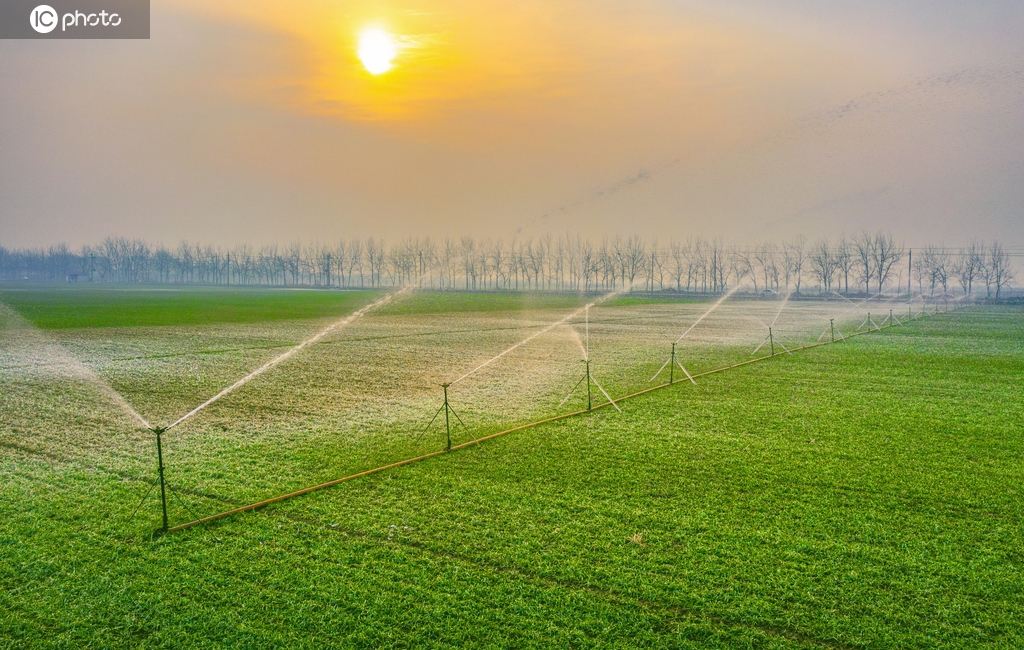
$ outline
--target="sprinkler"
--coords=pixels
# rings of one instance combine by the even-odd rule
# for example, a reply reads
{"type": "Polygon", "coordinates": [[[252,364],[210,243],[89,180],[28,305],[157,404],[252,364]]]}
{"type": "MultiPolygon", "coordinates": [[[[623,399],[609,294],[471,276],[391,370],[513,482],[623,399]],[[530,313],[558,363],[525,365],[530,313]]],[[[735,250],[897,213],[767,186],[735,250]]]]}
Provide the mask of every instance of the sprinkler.
{"type": "Polygon", "coordinates": [[[451,427],[450,416],[454,416],[458,423],[461,424],[468,432],[468,429],[455,410],[451,406],[449,402],[447,390],[453,382],[441,384],[443,391],[443,402],[430,421],[421,433],[417,440],[423,436],[433,423],[437,417],[443,410],[445,414],[446,445],[445,452],[451,451],[452,447],[451,436],[451,427]]]}
{"type": "Polygon", "coordinates": [[[670,371],[670,385],[674,383],[674,369],[675,361],[676,343],[673,343],[671,348],[670,371]]]}
{"type": "Polygon", "coordinates": [[[162,434],[168,429],[164,427],[153,427],[149,429],[156,435],[158,458],[158,472],[160,484],[161,503],[162,513],[162,526],[161,531],[166,532],[168,528],[168,519],[166,503],[165,481],[164,474],[164,465],[162,457],[162,445],[161,440],[162,434]]]}
{"type": "Polygon", "coordinates": [[[832,342],[833,344],[835,340],[834,319],[830,319],[831,343],[832,342]]]}
{"type": "Polygon", "coordinates": [[[670,357],[648,382],[652,382],[661,374],[666,366],[670,366],[670,378],[669,385],[674,384],[674,368],[677,364],[692,383],[697,384],[693,378],[683,365],[678,360],[676,354],[676,343],[673,342],[670,357]]]}
{"type": "Polygon", "coordinates": [[[775,356],[774,347],[774,341],[773,336],[772,329],[773,328],[769,327],[769,338],[771,350],[771,356],[775,356]]]}
{"type": "Polygon", "coordinates": [[[443,405],[445,412],[446,436],[446,451],[451,451],[450,421],[449,416],[450,406],[448,400],[447,390],[450,384],[444,383],[442,386],[444,394],[444,401],[443,405]]]}
{"type": "Polygon", "coordinates": [[[591,381],[590,368],[589,359],[585,359],[584,361],[586,369],[587,398],[587,409],[588,411],[592,410],[592,404],[591,381]]]}
{"type": "Polygon", "coordinates": [[[587,411],[593,410],[592,401],[592,392],[591,383],[599,389],[617,411],[622,412],[618,405],[592,375],[590,368],[589,359],[583,359],[582,361],[585,365],[585,373],[573,388],[569,392],[559,405],[560,408],[574,393],[578,389],[580,385],[586,382],[587,386],[587,411]]]}

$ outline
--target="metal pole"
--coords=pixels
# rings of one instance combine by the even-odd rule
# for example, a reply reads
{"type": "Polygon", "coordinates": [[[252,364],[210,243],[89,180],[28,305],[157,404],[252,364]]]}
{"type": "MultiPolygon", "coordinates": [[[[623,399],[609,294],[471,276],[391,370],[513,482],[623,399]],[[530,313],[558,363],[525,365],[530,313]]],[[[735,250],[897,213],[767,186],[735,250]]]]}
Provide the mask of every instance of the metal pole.
{"type": "Polygon", "coordinates": [[[830,320],[831,342],[834,343],[835,341],[834,323],[834,319],[830,319],[830,320]]]}
{"type": "Polygon", "coordinates": [[[912,286],[911,282],[912,278],[912,249],[909,249],[908,260],[908,303],[910,303],[912,298],[912,286]]]}
{"type": "Polygon", "coordinates": [[[771,356],[774,356],[774,345],[772,329],[773,328],[769,327],[769,336],[771,347],[771,356]]]}
{"type": "Polygon", "coordinates": [[[670,384],[674,383],[674,373],[675,357],[675,353],[676,343],[672,343],[672,348],[670,364],[670,384]]]}
{"type": "Polygon", "coordinates": [[[894,310],[890,309],[889,320],[889,327],[891,327],[893,323],[893,311],[894,310]]]}
{"type": "Polygon", "coordinates": [[[652,249],[652,253],[651,258],[652,258],[651,269],[651,295],[653,298],[654,290],[654,279],[655,257],[655,253],[652,249]]]}
{"type": "Polygon", "coordinates": [[[589,359],[585,360],[586,368],[587,390],[587,394],[588,402],[587,409],[588,411],[592,410],[591,382],[590,377],[590,372],[589,359]]]}
{"type": "Polygon", "coordinates": [[[442,384],[444,391],[444,404],[446,428],[446,451],[451,451],[450,423],[449,418],[449,411],[450,407],[448,401],[447,389],[450,384],[442,384]]]}
{"type": "Polygon", "coordinates": [[[165,429],[161,428],[152,429],[156,435],[158,455],[158,472],[160,484],[160,488],[162,512],[162,527],[160,530],[166,532],[168,528],[168,519],[166,503],[165,483],[164,472],[164,465],[162,457],[162,448],[161,437],[165,429]]]}

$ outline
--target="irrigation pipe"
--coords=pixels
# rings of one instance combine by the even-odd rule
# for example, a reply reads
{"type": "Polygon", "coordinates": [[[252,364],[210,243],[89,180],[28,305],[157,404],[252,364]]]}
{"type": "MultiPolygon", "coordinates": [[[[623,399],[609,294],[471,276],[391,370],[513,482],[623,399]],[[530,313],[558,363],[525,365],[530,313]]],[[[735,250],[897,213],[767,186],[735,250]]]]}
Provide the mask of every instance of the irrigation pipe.
{"type": "MultiPolygon", "coordinates": [[[[541,425],[586,414],[598,409],[610,406],[618,408],[617,403],[671,386],[685,385],[685,382],[665,383],[622,396],[615,400],[596,405],[589,410],[582,410],[558,415],[525,424],[456,445],[452,445],[450,450],[440,450],[364,471],[268,499],[235,508],[168,528],[167,533],[178,531],[234,515],[259,509],[269,505],[331,487],[346,482],[471,447],[480,443],[541,425]]],[[[708,376],[774,358],[773,356],[764,356],[692,375],[686,373],[694,383],[696,378],[708,376]]],[[[793,348],[793,352],[834,344],[827,340],[793,348]]],[[[849,335],[837,343],[854,337],[876,332],[881,330],[868,330],[849,335]]]]}

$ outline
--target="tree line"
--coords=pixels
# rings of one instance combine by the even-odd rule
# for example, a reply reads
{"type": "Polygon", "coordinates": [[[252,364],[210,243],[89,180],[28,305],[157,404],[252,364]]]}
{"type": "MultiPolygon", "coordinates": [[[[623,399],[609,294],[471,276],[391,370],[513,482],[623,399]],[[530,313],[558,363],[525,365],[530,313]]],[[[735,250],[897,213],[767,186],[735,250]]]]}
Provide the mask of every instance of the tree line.
{"type": "Polygon", "coordinates": [[[998,242],[972,242],[960,248],[933,246],[910,250],[886,233],[863,233],[809,241],[804,237],[746,245],[727,245],[719,238],[695,238],[661,244],[635,236],[602,238],[597,244],[577,233],[528,239],[410,238],[389,242],[376,238],[342,240],[332,243],[221,247],[184,241],[172,248],[121,237],[107,237],[97,245],[73,250],[64,244],[28,249],[0,248],[0,278],[9,281],[140,283],[347,288],[374,288],[412,285],[433,289],[590,292],[616,290],[720,293],[738,284],[749,284],[756,293],[866,294],[907,291],[914,285],[919,294],[972,295],[983,285],[986,297],[997,298],[1016,277],[1009,252],[998,242]]]}

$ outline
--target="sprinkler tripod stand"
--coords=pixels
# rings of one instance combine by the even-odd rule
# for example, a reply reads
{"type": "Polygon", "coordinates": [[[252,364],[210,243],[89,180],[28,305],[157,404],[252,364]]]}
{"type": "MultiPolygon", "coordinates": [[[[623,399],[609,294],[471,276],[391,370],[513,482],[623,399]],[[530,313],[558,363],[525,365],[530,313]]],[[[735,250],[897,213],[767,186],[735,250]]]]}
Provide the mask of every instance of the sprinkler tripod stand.
{"type": "Polygon", "coordinates": [[[591,380],[589,359],[584,360],[586,371],[586,375],[585,377],[587,385],[587,409],[588,411],[592,410],[591,380]]]}
{"type": "Polygon", "coordinates": [[[445,451],[451,451],[452,446],[451,437],[451,427],[450,416],[454,416],[457,421],[468,431],[468,428],[461,419],[455,410],[450,405],[447,390],[451,383],[441,383],[443,389],[444,399],[443,403],[435,413],[428,424],[421,433],[417,440],[423,436],[443,409],[445,414],[446,444],[445,451]]]}
{"type": "Polygon", "coordinates": [[[671,353],[670,357],[654,376],[648,382],[653,382],[661,373],[667,365],[670,369],[670,378],[669,383],[670,385],[674,384],[674,367],[678,365],[690,381],[694,384],[696,383],[692,376],[682,364],[678,360],[676,354],[676,347],[677,343],[673,343],[671,349],[671,353]]]}
{"type": "MultiPolygon", "coordinates": [[[[829,318],[829,325],[816,340],[820,343],[826,334],[830,334],[831,338],[831,343],[835,343],[837,340],[837,330],[834,323],[835,318],[829,318]]],[[[838,340],[843,341],[845,338],[840,331],[838,334],[838,340]]]]}
{"type": "Polygon", "coordinates": [[[581,384],[586,382],[587,386],[587,411],[592,410],[592,403],[591,380],[589,359],[580,360],[585,364],[585,373],[577,383],[569,392],[559,405],[561,407],[568,400],[581,384]]]}
{"type": "MultiPolygon", "coordinates": [[[[775,344],[773,328],[769,326],[768,329],[768,334],[765,338],[755,349],[751,354],[754,355],[766,344],[770,344],[770,356],[773,357],[776,355],[774,348],[775,344]]],[[[792,356],[792,352],[790,352],[786,346],[779,342],[780,347],[788,354],[792,356]]]]}
{"type": "Polygon", "coordinates": [[[162,527],[159,532],[166,532],[168,528],[168,520],[166,500],[164,469],[164,465],[162,455],[162,443],[161,441],[162,435],[167,429],[163,427],[153,427],[149,429],[156,435],[158,458],[158,471],[160,486],[160,490],[162,514],[162,527]]]}
{"type": "Polygon", "coordinates": [[[622,412],[616,403],[591,374],[589,359],[583,359],[582,361],[585,365],[585,372],[583,376],[565,397],[559,405],[560,408],[585,381],[587,385],[587,411],[593,410],[592,403],[592,394],[591,383],[593,383],[608,400],[617,411],[622,412]]]}

